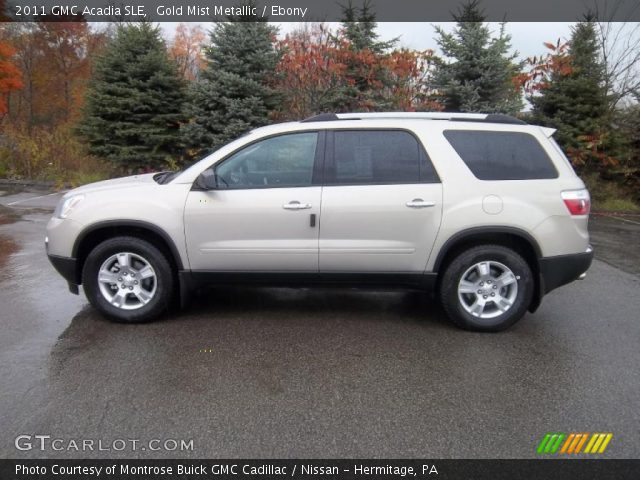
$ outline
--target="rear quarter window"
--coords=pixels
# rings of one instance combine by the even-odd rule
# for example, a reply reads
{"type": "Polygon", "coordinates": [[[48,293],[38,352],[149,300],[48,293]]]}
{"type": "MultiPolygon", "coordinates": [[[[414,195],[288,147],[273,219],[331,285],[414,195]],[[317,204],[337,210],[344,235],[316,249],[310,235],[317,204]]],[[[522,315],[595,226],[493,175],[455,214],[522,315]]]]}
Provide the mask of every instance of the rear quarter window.
{"type": "Polygon", "coordinates": [[[445,130],[444,136],[474,175],[480,180],[509,180],[550,179],[558,177],[558,173],[545,150],[534,136],[526,133],[518,132],[506,132],[467,130],[445,130]]]}

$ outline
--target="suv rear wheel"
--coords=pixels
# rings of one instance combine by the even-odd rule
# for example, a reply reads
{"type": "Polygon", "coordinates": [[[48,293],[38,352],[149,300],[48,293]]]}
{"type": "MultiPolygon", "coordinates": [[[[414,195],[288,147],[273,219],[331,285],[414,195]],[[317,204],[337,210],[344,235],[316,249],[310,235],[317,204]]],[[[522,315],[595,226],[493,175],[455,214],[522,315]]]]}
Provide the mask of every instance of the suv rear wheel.
{"type": "Polygon", "coordinates": [[[135,237],[115,237],[101,243],[91,251],[85,262],[82,276],[85,293],[91,304],[101,312],[117,321],[129,323],[148,321],[163,313],[169,306],[173,293],[173,277],[170,264],[162,252],[149,242],[135,237]]]}
{"type": "Polygon", "coordinates": [[[468,249],[460,254],[447,266],[441,281],[440,294],[443,306],[450,319],[457,325],[466,329],[480,331],[501,331],[512,325],[524,316],[532,300],[534,285],[532,272],[527,262],[515,250],[497,245],[483,245],[468,249]]]}

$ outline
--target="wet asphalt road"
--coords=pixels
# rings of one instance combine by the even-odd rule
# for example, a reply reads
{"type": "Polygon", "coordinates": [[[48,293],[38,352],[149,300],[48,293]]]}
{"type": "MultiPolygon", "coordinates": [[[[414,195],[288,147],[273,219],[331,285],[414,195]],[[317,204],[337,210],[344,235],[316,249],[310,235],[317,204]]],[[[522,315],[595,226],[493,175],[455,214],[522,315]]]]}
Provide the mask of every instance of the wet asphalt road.
{"type": "Polygon", "coordinates": [[[43,192],[0,195],[0,205],[9,205],[20,218],[0,221],[0,272],[0,458],[141,457],[328,457],[515,458],[535,457],[536,446],[546,432],[613,432],[606,458],[639,458],[640,452],[640,278],[637,264],[628,259],[637,254],[640,225],[627,224],[610,239],[605,232],[617,225],[618,219],[594,219],[596,243],[624,244],[623,254],[602,253],[604,261],[595,261],[586,279],[551,293],[535,315],[529,314],[509,331],[499,334],[476,334],[450,327],[440,307],[418,294],[320,290],[258,289],[211,289],[195,300],[189,309],[148,325],[121,325],[108,322],[88,306],[84,296],[73,296],[46,259],[43,246],[44,228],[58,195],[27,200],[43,192]],[[193,439],[193,451],[16,451],[13,440],[19,434],[44,434],[67,440],[100,439],[108,446],[114,439],[193,439]]]}

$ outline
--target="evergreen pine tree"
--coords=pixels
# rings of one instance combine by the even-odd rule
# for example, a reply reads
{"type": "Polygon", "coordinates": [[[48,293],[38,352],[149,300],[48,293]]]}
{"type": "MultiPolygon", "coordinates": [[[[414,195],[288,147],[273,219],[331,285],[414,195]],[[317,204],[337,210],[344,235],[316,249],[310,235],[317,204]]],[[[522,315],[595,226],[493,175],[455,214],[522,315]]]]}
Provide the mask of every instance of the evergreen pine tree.
{"type": "Polygon", "coordinates": [[[91,153],[106,159],[121,169],[130,172],[145,168],[165,168],[175,162],[175,158],[181,151],[179,124],[183,118],[181,112],[185,98],[184,87],[174,65],[167,56],[166,47],[158,28],[147,22],[119,25],[114,38],[96,61],[92,78],[88,90],[83,122],[78,129],[80,134],[87,138],[91,153]]]}
{"type": "Polygon", "coordinates": [[[458,24],[452,33],[446,33],[442,28],[437,27],[438,36],[437,41],[443,53],[451,61],[438,63],[434,78],[434,86],[438,89],[440,100],[444,105],[446,111],[477,112],[516,114],[522,109],[523,105],[520,91],[513,82],[514,77],[520,73],[522,65],[515,61],[517,54],[509,54],[510,46],[510,36],[505,33],[505,25],[503,22],[499,35],[493,39],[488,26],[484,23],[485,19],[483,12],[479,8],[477,0],[473,0],[462,7],[454,17],[458,24]]]}
{"type": "Polygon", "coordinates": [[[373,53],[378,54],[383,54],[396,45],[398,40],[397,38],[387,41],[378,41],[379,36],[376,31],[377,27],[376,17],[369,0],[365,0],[359,10],[354,6],[351,1],[345,6],[342,7],[342,16],[341,25],[344,36],[350,43],[351,48],[356,51],[368,50],[373,53]]]}
{"type": "Polygon", "coordinates": [[[218,23],[210,34],[210,45],[206,50],[207,65],[198,81],[193,85],[186,113],[192,121],[182,126],[183,137],[193,155],[201,155],[217,148],[251,129],[268,124],[268,113],[277,105],[278,99],[276,92],[269,86],[270,77],[274,73],[279,57],[274,47],[277,31],[264,20],[251,16],[228,17],[228,22],[218,23]]]}
{"type": "Polygon", "coordinates": [[[342,87],[335,97],[334,111],[368,111],[375,110],[384,111],[389,109],[390,100],[384,96],[384,90],[390,80],[387,71],[382,64],[381,59],[397,44],[398,38],[387,41],[380,41],[377,32],[377,22],[369,0],[365,0],[360,8],[356,8],[350,1],[347,5],[342,7],[341,33],[348,42],[348,47],[350,55],[346,56],[347,69],[345,75],[349,82],[342,87]]]}
{"type": "Polygon", "coordinates": [[[532,114],[535,122],[558,129],[555,137],[563,148],[568,151],[577,165],[593,163],[594,141],[600,142],[602,149],[607,142],[604,135],[608,124],[608,101],[605,86],[604,67],[600,58],[595,24],[589,18],[573,26],[569,47],[571,71],[568,75],[553,71],[549,82],[539,95],[530,98],[533,108],[532,114]]]}

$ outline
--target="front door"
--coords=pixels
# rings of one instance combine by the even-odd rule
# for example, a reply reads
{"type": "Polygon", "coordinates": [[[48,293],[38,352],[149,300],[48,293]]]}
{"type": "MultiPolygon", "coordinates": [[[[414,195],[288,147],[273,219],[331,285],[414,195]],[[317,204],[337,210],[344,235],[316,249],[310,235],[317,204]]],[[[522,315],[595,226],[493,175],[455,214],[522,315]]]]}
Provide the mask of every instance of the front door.
{"type": "Polygon", "coordinates": [[[314,183],[314,165],[319,154],[320,145],[318,132],[301,132],[272,137],[252,143],[213,166],[217,186],[214,190],[190,192],[186,201],[184,217],[186,242],[191,269],[195,271],[240,272],[256,271],[273,272],[318,272],[318,235],[317,218],[320,212],[321,186],[314,183]]]}

